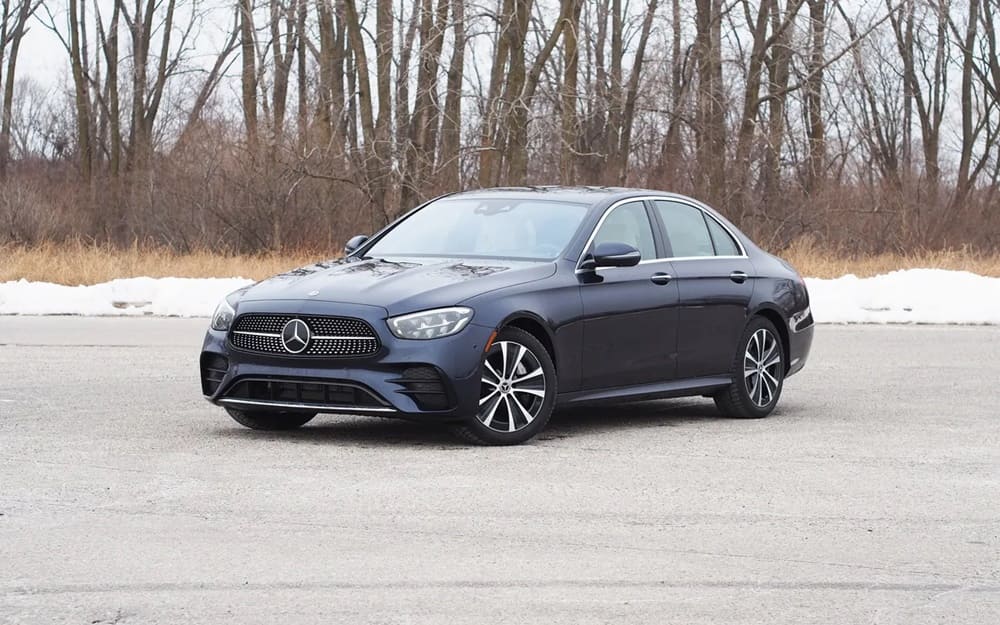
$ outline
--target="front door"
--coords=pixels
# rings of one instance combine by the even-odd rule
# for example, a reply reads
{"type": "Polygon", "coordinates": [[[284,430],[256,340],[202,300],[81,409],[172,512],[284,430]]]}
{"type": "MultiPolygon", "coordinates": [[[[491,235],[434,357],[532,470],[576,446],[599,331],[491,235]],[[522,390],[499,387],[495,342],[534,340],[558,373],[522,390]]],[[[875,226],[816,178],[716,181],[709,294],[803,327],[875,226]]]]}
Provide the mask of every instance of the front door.
{"type": "Polygon", "coordinates": [[[595,275],[581,277],[580,289],[583,309],[582,389],[590,390],[666,381],[675,378],[679,292],[670,262],[659,258],[649,215],[643,201],[635,201],[615,206],[604,218],[591,245],[601,242],[620,242],[634,246],[643,255],[640,264],[632,267],[600,268],[595,275]]]}

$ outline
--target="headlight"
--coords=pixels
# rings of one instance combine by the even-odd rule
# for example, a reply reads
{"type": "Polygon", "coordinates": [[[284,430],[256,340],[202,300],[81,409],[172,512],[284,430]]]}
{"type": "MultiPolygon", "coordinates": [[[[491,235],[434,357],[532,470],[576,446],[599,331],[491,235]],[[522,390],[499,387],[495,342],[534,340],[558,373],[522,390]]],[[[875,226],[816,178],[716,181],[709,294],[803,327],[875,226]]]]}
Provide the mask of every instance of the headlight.
{"type": "Polygon", "coordinates": [[[211,325],[211,329],[218,331],[228,331],[235,315],[235,311],[232,305],[230,305],[227,299],[223,299],[218,306],[213,315],[211,325]]]}
{"type": "Polygon", "coordinates": [[[395,336],[406,339],[430,339],[448,336],[461,331],[469,322],[473,316],[473,310],[465,307],[450,307],[425,311],[389,318],[388,323],[390,329],[395,336]]]}

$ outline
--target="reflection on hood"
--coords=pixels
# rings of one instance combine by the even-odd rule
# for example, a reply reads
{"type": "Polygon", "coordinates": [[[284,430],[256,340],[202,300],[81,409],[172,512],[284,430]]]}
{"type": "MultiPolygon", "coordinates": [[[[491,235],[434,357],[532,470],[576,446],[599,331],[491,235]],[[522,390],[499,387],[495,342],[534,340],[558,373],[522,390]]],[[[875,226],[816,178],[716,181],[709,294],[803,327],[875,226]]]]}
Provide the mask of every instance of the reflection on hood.
{"type": "Polygon", "coordinates": [[[389,310],[429,308],[440,305],[445,306],[456,305],[469,298],[491,291],[547,277],[555,272],[555,264],[547,262],[490,258],[479,264],[476,259],[403,257],[390,259],[380,258],[324,261],[289,271],[256,284],[244,294],[244,299],[257,301],[270,299],[323,301],[377,305],[389,310]]]}

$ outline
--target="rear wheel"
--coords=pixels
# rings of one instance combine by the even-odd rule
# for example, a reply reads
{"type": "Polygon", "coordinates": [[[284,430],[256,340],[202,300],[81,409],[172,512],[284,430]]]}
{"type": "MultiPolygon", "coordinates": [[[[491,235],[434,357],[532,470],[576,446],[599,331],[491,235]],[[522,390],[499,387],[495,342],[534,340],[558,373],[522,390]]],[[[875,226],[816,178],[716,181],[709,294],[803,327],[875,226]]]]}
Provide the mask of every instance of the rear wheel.
{"type": "Polygon", "coordinates": [[[224,408],[233,420],[249,429],[276,431],[296,429],[307,423],[315,417],[315,413],[281,412],[247,410],[228,407],[224,408]]]}
{"type": "Polygon", "coordinates": [[[715,403],[723,414],[737,418],[763,418],[773,411],[781,394],[785,369],[783,347],[777,330],[770,321],[762,317],[754,317],[747,326],[741,339],[732,368],[733,384],[714,395],[715,403]]]}
{"type": "Polygon", "coordinates": [[[539,340],[529,333],[517,328],[505,328],[499,334],[487,353],[482,368],[480,398],[477,414],[469,416],[463,424],[455,428],[456,433],[467,441],[483,445],[508,445],[522,443],[532,438],[545,427],[553,410],[557,388],[556,372],[551,356],[539,340]]]}

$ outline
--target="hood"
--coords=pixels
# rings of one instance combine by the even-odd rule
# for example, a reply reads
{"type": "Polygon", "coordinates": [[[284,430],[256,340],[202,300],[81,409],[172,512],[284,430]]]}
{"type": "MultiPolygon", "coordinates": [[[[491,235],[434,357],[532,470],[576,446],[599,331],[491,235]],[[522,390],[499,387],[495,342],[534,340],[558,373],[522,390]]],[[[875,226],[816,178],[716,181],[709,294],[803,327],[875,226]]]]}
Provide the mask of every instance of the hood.
{"type": "Polygon", "coordinates": [[[322,301],[381,306],[391,315],[460,304],[466,299],[494,290],[545,278],[556,272],[553,262],[517,261],[494,259],[394,258],[357,261],[340,260],[321,262],[269,278],[250,287],[241,297],[241,301],[280,300],[322,301]]]}

